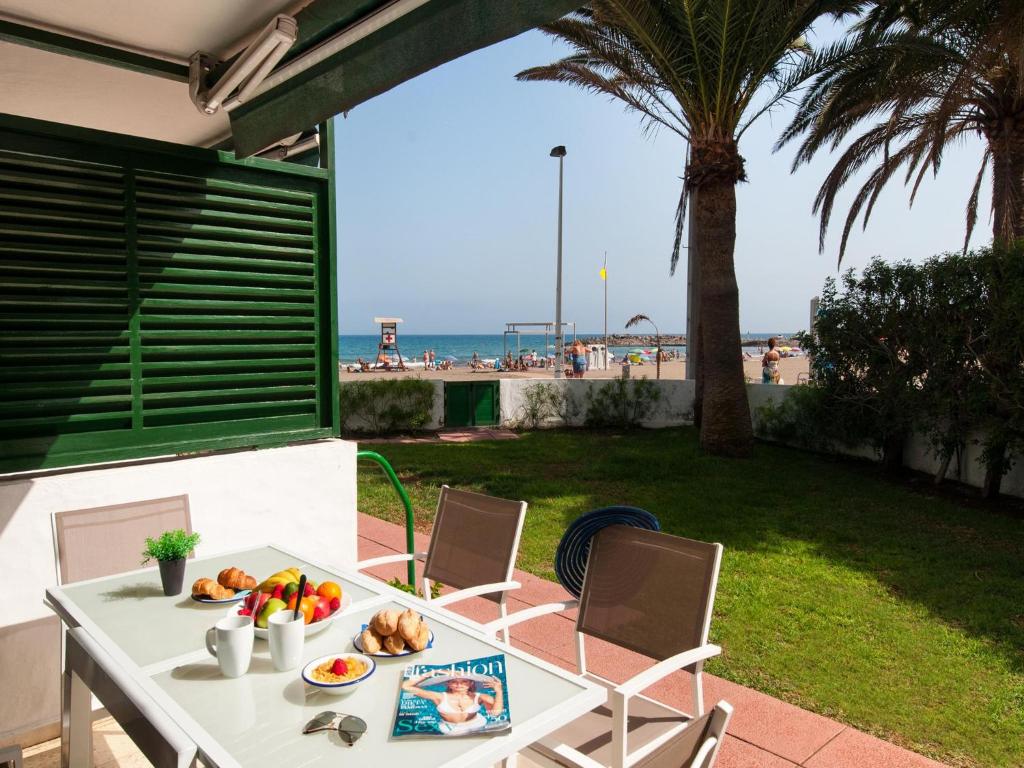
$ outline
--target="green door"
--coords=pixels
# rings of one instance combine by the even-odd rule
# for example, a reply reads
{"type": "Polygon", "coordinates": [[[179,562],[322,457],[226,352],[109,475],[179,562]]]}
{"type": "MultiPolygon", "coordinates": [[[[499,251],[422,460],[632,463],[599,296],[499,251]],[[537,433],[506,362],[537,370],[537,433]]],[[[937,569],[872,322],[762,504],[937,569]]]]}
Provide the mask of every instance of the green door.
{"type": "Polygon", "coordinates": [[[475,381],[473,382],[445,382],[445,425],[449,427],[484,426],[497,425],[500,416],[499,399],[499,381],[475,381]]]}

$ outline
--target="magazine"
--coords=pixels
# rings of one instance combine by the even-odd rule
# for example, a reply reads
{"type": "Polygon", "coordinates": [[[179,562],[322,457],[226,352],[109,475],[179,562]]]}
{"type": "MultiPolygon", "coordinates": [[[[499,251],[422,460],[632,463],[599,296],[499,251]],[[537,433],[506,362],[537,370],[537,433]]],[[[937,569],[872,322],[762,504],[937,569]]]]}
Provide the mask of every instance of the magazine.
{"type": "Polygon", "coordinates": [[[410,664],[403,672],[393,737],[459,736],[498,732],[509,729],[511,724],[506,675],[506,662],[504,654],[444,664],[410,664]]]}

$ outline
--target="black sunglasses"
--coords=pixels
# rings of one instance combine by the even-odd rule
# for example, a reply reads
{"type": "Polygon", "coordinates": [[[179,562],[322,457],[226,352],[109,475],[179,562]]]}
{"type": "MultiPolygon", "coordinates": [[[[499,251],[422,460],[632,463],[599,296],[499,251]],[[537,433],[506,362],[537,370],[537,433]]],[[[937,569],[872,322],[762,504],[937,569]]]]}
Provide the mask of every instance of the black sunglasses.
{"type": "Polygon", "coordinates": [[[359,717],[326,711],[317,715],[303,727],[303,734],[335,729],[334,722],[336,718],[341,717],[336,729],[340,737],[347,745],[352,746],[367,731],[367,723],[359,717]]]}

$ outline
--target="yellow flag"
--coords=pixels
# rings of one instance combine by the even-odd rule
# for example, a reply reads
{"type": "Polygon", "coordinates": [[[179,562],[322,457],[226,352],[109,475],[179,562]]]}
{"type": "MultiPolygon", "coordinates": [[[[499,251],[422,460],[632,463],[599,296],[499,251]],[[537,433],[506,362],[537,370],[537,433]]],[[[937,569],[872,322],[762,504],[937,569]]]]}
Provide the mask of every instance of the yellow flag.
{"type": "Polygon", "coordinates": [[[600,268],[600,276],[602,280],[606,280],[607,278],[607,271],[605,267],[600,268]]]}

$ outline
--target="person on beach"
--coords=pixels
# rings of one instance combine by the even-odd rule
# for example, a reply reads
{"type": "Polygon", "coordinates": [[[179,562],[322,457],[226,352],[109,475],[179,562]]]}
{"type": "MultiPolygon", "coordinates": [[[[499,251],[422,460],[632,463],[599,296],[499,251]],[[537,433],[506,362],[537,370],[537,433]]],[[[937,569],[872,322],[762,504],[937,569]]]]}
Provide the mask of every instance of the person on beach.
{"type": "Polygon", "coordinates": [[[429,352],[426,350],[424,350],[423,355],[423,360],[424,370],[427,370],[429,367],[429,352]]]}
{"type": "Polygon", "coordinates": [[[435,353],[433,349],[429,349],[429,369],[436,369],[436,362],[435,353]]]}
{"type": "Polygon", "coordinates": [[[476,371],[480,366],[481,368],[480,359],[478,353],[474,350],[470,364],[471,370],[476,371]]]}
{"type": "Polygon", "coordinates": [[[768,338],[768,351],[762,356],[762,384],[775,384],[780,382],[779,362],[780,358],[780,353],[775,349],[777,341],[775,337],[768,338]]]}

